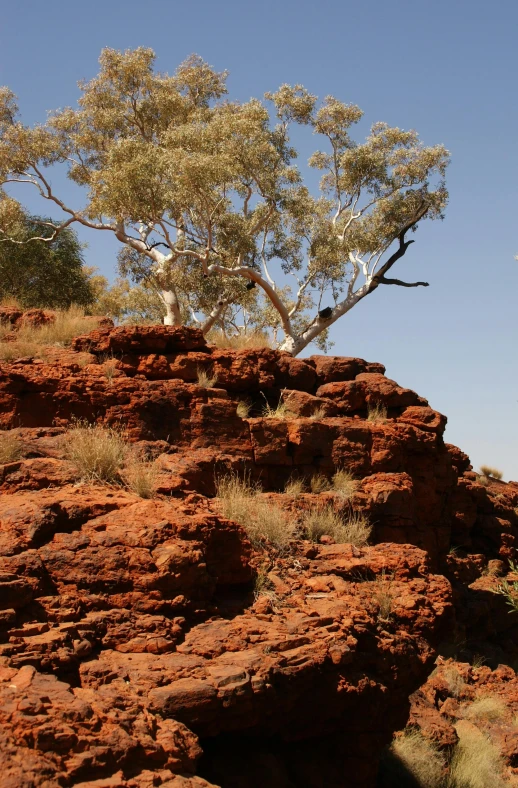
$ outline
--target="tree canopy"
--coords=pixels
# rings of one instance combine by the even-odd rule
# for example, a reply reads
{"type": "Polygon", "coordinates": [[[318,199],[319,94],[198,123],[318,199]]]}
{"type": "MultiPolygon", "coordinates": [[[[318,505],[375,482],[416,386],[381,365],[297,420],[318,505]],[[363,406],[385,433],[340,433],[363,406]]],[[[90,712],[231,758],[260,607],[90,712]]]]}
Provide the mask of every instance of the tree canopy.
{"type": "Polygon", "coordinates": [[[54,233],[52,226],[52,220],[39,217],[23,216],[16,229],[12,228],[15,241],[6,241],[0,244],[0,299],[13,296],[24,307],[68,308],[72,303],[87,306],[94,300],[94,293],[83,265],[83,250],[75,231],[70,228],[66,228],[50,240],[54,233]],[[41,232],[47,240],[23,243],[41,232]]]}
{"type": "Polygon", "coordinates": [[[13,190],[22,185],[36,189],[41,197],[62,209],[64,221],[41,223],[53,232],[34,236],[49,244],[74,223],[113,233],[124,246],[118,263],[125,272],[157,289],[168,324],[195,323],[208,332],[215,324],[227,331],[254,324],[271,326],[282,348],[296,354],[312,341],[325,337],[327,328],[379,285],[426,286],[426,282],[404,282],[387,275],[412,242],[406,237],[422,220],[440,218],[448,200],[444,179],[449,154],[442,145],[424,147],[416,133],[376,122],[364,142],[353,141],[350,130],[363,117],[360,108],[328,95],[321,103],[301,85],[285,85],[261,99],[240,102],[227,100],[226,73],[218,73],[197,56],[191,56],[171,76],[155,72],[153,50],[141,48],[131,51],[102,50],[99,76],[82,84],[78,107],[54,112],[43,126],[27,127],[18,119],[15,97],[6,87],[0,90],[0,176],[6,188],[0,195],[0,239],[10,238],[23,210],[13,190]],[[289,136],[293,126],[307,126],[318,138],[318,147],[308,164],[322,173],[316,194],[304,183],[289,136]],[[73,208],[54,191],[47,170],[58,163],[67,166],[69,178],[86,191],[83,206],[73,208]]]}

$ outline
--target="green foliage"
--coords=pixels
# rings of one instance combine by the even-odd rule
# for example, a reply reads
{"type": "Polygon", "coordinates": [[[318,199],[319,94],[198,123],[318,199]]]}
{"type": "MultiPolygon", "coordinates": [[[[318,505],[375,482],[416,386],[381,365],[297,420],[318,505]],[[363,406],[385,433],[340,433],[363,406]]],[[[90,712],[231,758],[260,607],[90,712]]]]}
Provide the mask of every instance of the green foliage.
{"type": "Polygon", "coordinates": [[[36,236],[51,238],[52,230],[43,223],[52,220],[28,216],[23,218],[13,236],[17,241],[4,240],[0,244],[0,299],[14,296],[23,308],[40,307],[67,309],[72,303],[87,307],[94,299],[94,293],[86,272],[83,267],[83,249],[74,230],[66,228],[51,243],[40,240],[33,240],[27,243],[22,243],[36,236]]]}

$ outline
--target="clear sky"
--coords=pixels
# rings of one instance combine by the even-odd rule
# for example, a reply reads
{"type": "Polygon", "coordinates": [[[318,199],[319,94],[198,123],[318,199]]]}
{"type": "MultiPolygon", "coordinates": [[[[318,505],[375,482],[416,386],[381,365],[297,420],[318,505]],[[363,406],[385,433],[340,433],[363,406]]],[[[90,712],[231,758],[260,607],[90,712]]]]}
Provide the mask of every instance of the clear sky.
{"type": "MultiPolygon", "coordinates": [[[[430,288],[381,287],[332,327],[333,353],[384,362],[389,376],[427,397],[433,407],[448,415],[446,439],[468,452],[475,467],[486,463],[502,469],[505,479],[518,479],[518,370],[517,366],[518,238],[517,58],[518,4],[515,0],[372,0],[368,3],[346,0],[266,0],[250,3],[239,0],[146,0],[92,0],[85,4],[66,0],[0,2],[0,82],[17,92],[25,122],[44,122],[47,110],[74,104],[78,96],[77,81],[96,75],[99,52],[105,46],[121,49],[148,46],[156,50],[158,70],[170,72],[193,51],[219,70],[228,69],[230,97],[245,100],[286,83],[303,83],[311,92],[358,104],[366,112],[361,134],[375,120],[417,130],[426,144],[444,143],[453,155],[448,177],[450,202],[444,222],[427,222],[417,231],[415,243],[393,273],[397,277],[430,281],[430,288]]],[[[117,242],[96,231],[83,230],[80,237],[89,243],[86,260],[113,278],[117,242]]]]}

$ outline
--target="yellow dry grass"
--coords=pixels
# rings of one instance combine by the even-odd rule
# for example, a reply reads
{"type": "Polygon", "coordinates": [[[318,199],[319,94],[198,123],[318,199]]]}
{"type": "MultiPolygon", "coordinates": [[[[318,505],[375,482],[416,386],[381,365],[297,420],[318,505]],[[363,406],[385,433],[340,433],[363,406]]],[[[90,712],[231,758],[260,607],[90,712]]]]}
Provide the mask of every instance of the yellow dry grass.
{"type": "Polygon", "coordinates": [[[253,332],[249,334],[238,334],[227,336],[219,331],[212,331],[207,337],[207,341],[211,344],[220,349],[234,349],[232,350],[272,348],[272,344],[267,334],[260,332],[253,332]]]}
{"type": "Polygon", "coordinates": [[[348,516],[344,517],[334,511],[332,505],[323,505],[305,513],[303,519],[303,525],[310,539],[317,542],[322,536],[330,536],[338,544],[349,543],[359,547],[363,546],[367,543],[371,533],[372,527],[367,517],[357,512],[351,512],[348,516]]]}
{"type": "Polygon", "coordinates": [[[127,448],[122,432],[118,429],[89,424],[85,422],[78,422],[75,426],[68,430],[64,437],[64,452],[67,459],[74,463],[81,479],[108,483],[119,481],[121,477],[121,470],[127,456],[127,448]]]}
{"type": "Polygon", "coordinates": [[[357,488],[358,483],[350,472],[344,469],[339,469],[334,475],[332,479],[332,486],[334,491],[338,492],[346,499],[351,498],[357,488]]]}
{"type": "Polygon", "coordinates": [[[23,457],[23,445],[17,433],[12,430],[4,430],[0,432],[0,464],[5,464],[19,460],[23,457]]]}
{"type": "Polygon", "coordinates": [[[247,479],[242,479],[236,474],[229,474],[216,480],[216,491],[221,503],[222,511],[224,516],[240,524],[245,530],[252,543],[257,546],[266,540],[278,548],[286,548],[294,533],[294,525],[289,520],[289,514],[272,502],[260,497],[261,488],[251,485],[247,479]]]}

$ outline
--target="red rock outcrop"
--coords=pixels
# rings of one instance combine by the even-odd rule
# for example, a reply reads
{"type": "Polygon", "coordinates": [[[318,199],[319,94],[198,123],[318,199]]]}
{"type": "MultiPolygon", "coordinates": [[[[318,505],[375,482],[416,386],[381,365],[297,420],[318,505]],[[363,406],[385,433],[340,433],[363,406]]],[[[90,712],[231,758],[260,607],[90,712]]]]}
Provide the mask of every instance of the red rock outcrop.
{"type": "Polygon", "coordinates": [[[489,647],[497,642],[511,650],[516,626],[496,588],[496,571],[506,574],[518,534],[518,485],[480,484],[465,454],[443,442],[446,419],[418,395],[385,377],[383,366],[356,359],[325,357],[298,359],[271,350],[235,351],[212,349],[196,329],[155,327],[100,328],[44,360],[28,358],[0,366],[0,423],[4,429],[15,428],[24,456],[0,467],[0,715],[7,786],[82,788],[222,787],[374,786],[380,750],[408,718],[408,698],[428,676],[438,647],[461,632],[467,641],[482,633],[489,647]],[[309,543],[299,531],[286,552],[251,544],[241,526],[222,517],[214,498],[216,475],[230,471],[246,474],[294,518],[320,504],[367,513],[374,527],[370,547],[309,543]],[[156,498],[145,501],[126,489],[80,482],[74,465],[63,456],[63,431],[77,419],[122,428],[130,441],[154,458],[158,473],[156,498]],[[333,491],[287,496],[282,492],[289,478],[331,477],[339,469],[348,469],[358,481],[349,499],[333,491]],[[287,404],[285,418],[264,417],[265,400],[274,408],[281,399],[287,404]],[[267,592],[254,591],[254,579],[267,568],[267,592]],[[200,369],[217,380],[211,389],[197,383],[200,369]],[[372,418],[371,407],[383,405],[388,416],[372,418]],[[238,402],[247,400],[249,417],[238,416],[238,402]]]}

